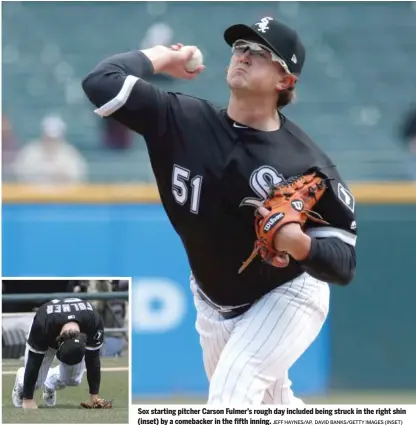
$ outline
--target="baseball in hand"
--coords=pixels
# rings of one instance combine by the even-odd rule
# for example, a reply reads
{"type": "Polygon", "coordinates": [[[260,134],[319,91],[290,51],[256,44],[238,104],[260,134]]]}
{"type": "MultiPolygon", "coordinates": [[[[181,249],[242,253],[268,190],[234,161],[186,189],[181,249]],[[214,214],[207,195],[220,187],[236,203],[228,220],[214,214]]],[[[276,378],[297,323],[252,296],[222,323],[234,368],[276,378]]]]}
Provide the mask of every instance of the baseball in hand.
{"type": "Polygon", "coordinates": [[[195,72],[198,67],[199,66],[203,64],[203,56],[201,51],[197,48],[190,59],[186,62],[185,69],[189,72],[195,72]]]}

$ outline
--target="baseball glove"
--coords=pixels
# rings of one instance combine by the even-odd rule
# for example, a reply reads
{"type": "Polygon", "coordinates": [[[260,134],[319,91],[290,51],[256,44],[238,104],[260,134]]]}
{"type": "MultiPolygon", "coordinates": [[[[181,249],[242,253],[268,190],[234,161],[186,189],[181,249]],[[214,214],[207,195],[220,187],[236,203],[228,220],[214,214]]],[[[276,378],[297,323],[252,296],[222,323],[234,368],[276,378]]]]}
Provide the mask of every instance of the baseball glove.
{"type": "Polygon", "coordinates": [[[80,404],[83,408],[92,409],[108,409],[112,408],[112,400],[107,400],[100,398],[98,400],[93,403],[91,402],[85,403],[87,402],[81,402],[80,404]]]}
{"type": "Polygon", "coordinates": [[[257,239],[255,242],[253,251],[249,257],[238,270],[241,274],[259,253],[264,261],[276,267],[286,267],[289,263],[289,257],[287,253],[281,252],[274,249],[274,241],[276,233],[284,226],[290,223],[299,223],[302,228],[308,219],[323,224],[328,224],[320,215],[312,210],[314,206],[322,196],[327,188],[326,179],[320,177],[316,173],[312,173],[295,177],[284,183],[281,183],[271,188],[270,195],[262,205],[271,212],[264,217],[257,211],[255,221],[255,228],[257,239]]]}

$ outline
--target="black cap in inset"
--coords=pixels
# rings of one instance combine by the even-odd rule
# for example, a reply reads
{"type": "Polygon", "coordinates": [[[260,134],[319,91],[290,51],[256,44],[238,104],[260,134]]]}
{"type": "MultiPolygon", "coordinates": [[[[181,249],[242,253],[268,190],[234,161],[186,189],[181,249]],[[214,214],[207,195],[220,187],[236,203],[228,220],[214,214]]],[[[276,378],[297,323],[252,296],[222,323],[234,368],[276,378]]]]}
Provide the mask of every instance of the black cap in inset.
{"type": "Polygon", "coordinates": [[[81,362],[85,354],[85,338],[81,335],[68,339],[64,340],[59,347],[56,354],[58,360],[65,364],[72,366],[81,362]]]}
{"type": "Polygon", "coordinates": [[[291,73],[295,75],[300,75],[305,59],[305,49],[296,31],[271,17],[265,17],[251,26],[243,24],[234,25],[228,28],[224,34],[225,40],[231,47],[235,41],[240,39],[258,42],[268,47],[282,59],[286,64],[291,73]]]}

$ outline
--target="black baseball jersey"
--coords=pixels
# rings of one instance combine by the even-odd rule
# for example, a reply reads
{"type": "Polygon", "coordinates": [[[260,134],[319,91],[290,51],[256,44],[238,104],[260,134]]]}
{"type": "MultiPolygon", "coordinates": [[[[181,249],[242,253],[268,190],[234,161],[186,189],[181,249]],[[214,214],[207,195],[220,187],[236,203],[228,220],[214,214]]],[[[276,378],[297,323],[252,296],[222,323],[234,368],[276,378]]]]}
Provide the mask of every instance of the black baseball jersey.
{"type": "Polygon", "coordinates": [[[80,332],[86,334],[86,350],[96,350],[102,347],[104,336],[104,328],[102,320],[97,312],[90,302],[76,298],[66,298],[68,299],[52,300],[40,306],[35,315],[28,339],[27,344],[29,349],[36,353],[46,353],[49,347],[54,349],[58,348],[56,340],[60,333],[63,325],[69,322],[77,322],[80,328],[80,332]]]}
{"type": "Polygon", "coordinates": [[[143,78],[153,72],[152,64],[142,52],[131,52],[112,57],[100,63],[84,80],[83,87],[90,100],[99,108],[95,112],[102,117],[111,116],[145,138],[164,209],[184,245],[192,271],[201,289],[215,302],[222,305],[238,305],[254,301],[272,289],[299,276],[304,272],[300,264],[292,260],[287,268],[275,268],[256,259],[241,275],[237,271],[252,251],[255,239],[254,214],[256,206],[267,197],[270,185],[311,170],[317,170],[331,178],[331,186],[315,208],[331,225],[310,227],[308,230],[313,237],[338,237],[348,244],[355,245],[356,225],[354,214],[355,203],[354,198],[329,158],[321,150],[303,131],[281,114],[281,127],[278,131],[265,132],[253,129],[232,120],[225,111],[204,100],[178,93],[166,93],[146,82],[143,78]]]}

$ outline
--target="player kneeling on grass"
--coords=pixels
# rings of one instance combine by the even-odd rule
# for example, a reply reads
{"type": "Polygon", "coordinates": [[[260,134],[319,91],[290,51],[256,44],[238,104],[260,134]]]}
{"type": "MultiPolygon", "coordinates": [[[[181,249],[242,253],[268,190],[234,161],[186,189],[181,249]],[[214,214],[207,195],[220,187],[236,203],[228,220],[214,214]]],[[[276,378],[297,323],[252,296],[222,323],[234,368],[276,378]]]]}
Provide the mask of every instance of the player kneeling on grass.
{"type": "Polygon", "coordinates": [[[76,298],[53,300],[42,305],[36,313],[29,334],[25,356],[25,366],[18,369],[12,395],[12,399],[14,407],[33,408],[38,408],[34,396],[34,390],[43,387],[43,399],[46,405],[52,408],[56,403],[56,390],[62,389],[68,386],[80,386],[86,368],[90,397],[90,402],[80,404],[84,407],[91,408],[111,407],[111,403],[98,397],[101,378],[100,348],[103,344],[104,336],[103,323],[98,313],[89,302],[76,298]],[[59,363],[56,367],[50,368],[56,355],[59,363]]]}

